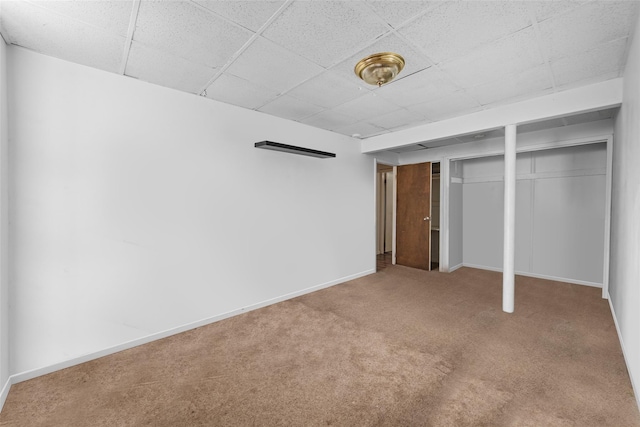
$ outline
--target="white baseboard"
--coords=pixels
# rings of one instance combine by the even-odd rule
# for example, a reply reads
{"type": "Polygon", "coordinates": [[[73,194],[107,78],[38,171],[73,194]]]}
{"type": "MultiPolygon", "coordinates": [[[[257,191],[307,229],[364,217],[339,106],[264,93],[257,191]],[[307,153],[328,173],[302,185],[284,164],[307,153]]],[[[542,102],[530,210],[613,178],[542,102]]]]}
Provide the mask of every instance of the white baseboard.
{"type": "MultiPolygon", "coordinates": [[[[523,276],[543,279],[581,285],[593,287],[602,288],[603,284],[592,282],[579,280],[567,278],[552,276],[528,272],[516,271],[515,274],[523,276]]],[[[466,267],[479,269],[498,272],[502,272],[504,270],[502,268],[498,268],[486,266],[471,264],[467,263],[463,263],[462,266],[466,267]]]]}
{"type": "Polygon", "coordinates": [[[634,393],[636,400],[637,405],[640,411],[640,390],[635,384],[633,375],[629,367],[630,366],[629,361],[630,360],[626,352],[624,343],[620,328],[618,322],[610,295],[607,295],[607,298],[619,340],[621,347],[627,370],[634,393]]]}
{"type": "Polygon", "coordinates": [[[458,269],[463,267],[465,265],[462,263],[460,263],[452,267],[450,267],[448,271],[449,273],[453,272],[458,269]]]}
{"type": "Polygon", "coordinates": [[[8,395],[10,389],[13,382],[11,377],[9,377],[5,383],[0,394],[0,412],[1,412],[8,395]]]}
{"type": "Polygon", "coordinates": [[[257,309],[329,287],[375,273],[375,269],[370,269],[362,272],[347,276],[297,291],[224,313],[163,331],[155,333],[114,346],[90,353],[79,356],[50,365],[15,374],[10,377],[12,384],[18,383],[99,358],[177,334],[222,320],[257,309]]]}

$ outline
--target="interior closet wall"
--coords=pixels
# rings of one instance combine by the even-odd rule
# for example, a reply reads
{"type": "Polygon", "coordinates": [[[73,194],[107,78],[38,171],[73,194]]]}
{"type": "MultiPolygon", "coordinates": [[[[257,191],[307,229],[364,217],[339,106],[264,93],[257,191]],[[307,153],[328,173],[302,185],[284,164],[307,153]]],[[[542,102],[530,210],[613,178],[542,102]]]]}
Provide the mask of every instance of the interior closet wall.
{"type": "Polygon", "coordinates": [[[450,161],[449,213],[449,270],[452,271],[462,266],[463,262],[463,234],[464,230],[463,219],[463,187],[462,183],[463,169],[463,161],[450,161]]]}
{"type": "MultiPolygon", "coordinates": [[[[605,211],[606,144],[599,143],[586,145],[522,153],[517,156],[516,217],[516,273],[599,286],[603,283],[604,231],[605,211]]],[[[503,178],[504,162],[503,155],[463,160],[463,263],[467,266],[501,270],[503,253],[503,209],[504,187],[503,178]]]]}

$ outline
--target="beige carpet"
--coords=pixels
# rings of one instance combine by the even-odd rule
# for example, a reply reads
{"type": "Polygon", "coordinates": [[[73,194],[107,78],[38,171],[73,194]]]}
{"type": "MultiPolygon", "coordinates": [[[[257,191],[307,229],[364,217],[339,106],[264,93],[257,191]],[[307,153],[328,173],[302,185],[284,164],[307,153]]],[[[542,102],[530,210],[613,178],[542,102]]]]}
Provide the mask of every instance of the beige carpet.
{"type": "Polygon", "coordinates": [[[0,426],[242,426],[246,425],[343,426],[640,426],[640,418],[607,302],[600,298],[600,289],[521,277],[516,279],[516,312],[511,315],[501,312],[501,274],[465,268],[448,275],[392,266],[379,273],[12,386],[0,419],[0,426]]]}

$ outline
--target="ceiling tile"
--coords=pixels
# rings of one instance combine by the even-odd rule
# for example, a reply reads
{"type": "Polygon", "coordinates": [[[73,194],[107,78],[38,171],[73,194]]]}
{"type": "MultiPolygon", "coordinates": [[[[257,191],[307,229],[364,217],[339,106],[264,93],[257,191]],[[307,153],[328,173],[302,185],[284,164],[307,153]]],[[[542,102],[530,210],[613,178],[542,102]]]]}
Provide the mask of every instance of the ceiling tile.
{"type": "Polygon", "coordinates": [[[562,86],[606,75],[603,79],[610,78],[611,73],[615,73],[614,77],[622,72],[622,66],[627,39],[620,39],[613,42],[601,45],[595,49],[559,59],[551,63],[552,72],[553,72],[557,86],[562,86]]]}
{"type": "Polygon", "coordinates": [[[245,29],[230,23],[212,14],[189,2],[173,1],[156,1],[141,1],[134,38],[134,40],[147,45],[185,59],[212,67],[221,67],[226,64],[233,55],[239,49],[252,37],[253,33],[245,29]]]}
{"type": "Polygon", "coordinates": [[[366,91],[357,84],[357,79],[351,82],[330,71],[327,71],[311,79],[298,86],[287,93],[289,95],[326,108],[331,108],[346,102],[364,94],[366,91]]]}
{"type": "Polygon", "coordinates": [[[531,11],[537,22],[541,22],[545,20],[568,12],[592,0],[585,0],[553,1],[546,0],[542,1],[526,1],[531,11]]]}
{"type": "Polygon", "coordinates": [[[509,75],[497,80],[467,89],[467,90],[481,105],[485,105],[521,97],[525,95],[537,96],[541,95],[544,91],[552,88],[552,85],[547,65],[543,65],[509,75]]]}
{"type": "Polygon", "coordinates": [[[357,135],[358,138],[365,138],[389,132],[384,129],[376,126],[365,122],[358,122],[334,129],[335,132],[350,136],[357,135]]]}
{"type": "Polygon", "coordinates": [[[481,109],[480,105],[469,95],[464,91],[459,91],[447,97],[436,100],[414,105],[408,108],[410,111],[423,116],[430,120],[435,121],[470,113],[481,109]]]}
{"type": "Polygon", "coordinates": [[[299,1],[293,3],[263,32],[263,36],[322,66],[327,67],[350,55],[366,44],[370,43],[382,34],[388,31],[388,28],[372,10],[364,6],[360,2],[342,1],[299,1]]]}
{"type": "Polygon", "coordinates": [[[378,95],[400,106],[404,107],[442,98],[449,96],[460,90],[445,74],[436,67],[432,67],[388,84],[376,90],[378,95]]]}
{"type": "Polygon", "coordinates": [[[227,72],[259,85],[269,88],[279,93],[283,92],[321,73],[323,69],[319,66],[265,39],[258,37],[227,70],[227,72]]]}
{"type": "Polygon", "coordinates": [[[352,124],[357,121],[353,118],[330,110],[326,110],[306,118],[300,121],[306,124],[328,130],[332,130],[352,124]]]}
{"type": "Polygon", "coordinates": [[[411,124],[424,123],[425,119],[421,116],[405,109],[401,109],[366,120],[369,123],[384,129],[394,129],[411,124]]]}
{"type": "Polygon", "coordinates": [[[117,72],[121,64],[125,43],[125,39],[62,15],[51,13],[40,7],[24,2],[3,1],[2,6],[2,13],[0,17],[0,24],[12,43],[50,56],[112,72],[117,72]]]}
{"type": "Polygon", "coordinates": [[[126,68],[125,74],[145,81],[191,93],[197,94],[215,74],[215,69],[199,64],[193,63],[181,58],[171,55],[167,53],[146,47],[133,41],[131,48],[126,68]]]}
{"type": "Polygon", "coordinates": [[[124,37],[127,36],[128,28],[133,5],[133,0],[121,1],[95,0],[90,2],[78,1],[33,1],[32,3],[58,13],[63,14],[69,17],[103,29],[110,33],[124,37]]]}
{"type": "Polygon", "coordinates": [[[393,1],[385,0],[383,1],[368,1],[368,4],[372,6],[379,16],[386,22],[395,28],[397,28],[406,21],[411,18],[435,7],[441,3],[438,1],[419,1],[415,0],[405,1],[393,1]]]}
{"type": "Polygon", "coordinates": [[[294,98],[287,95],[283,95],[260,108],[257,110],[265,113],[292,120],[299,120],[319,112],[323,109],[320,107],[294,98]]]}
{"type": "Polygon", "coordinates": [[[531,27],[522,30],[484,46],[468,55],[440,65],[440,69],[451,77],[457,83],[466,88],[501,79],[505,76],[532,68],[544,63],[539,51],[535,30],[531,27]]]}
{"type": "Polygon", "coordinates": [[[206,89],[207,97],[223,102],[251,109],[255,109],[263,105],[276,97],[277,93],[274,91],[254,84],[238,77],[225,73],[220,76],[206,89]]]}
{"type": "Polygon", "coordinates": [[[355,99],[334,108],[333,111],[353,117],[358,121],[392,112],[401,108],[390,101],[378,96],[374,93],[367,93],[355,99]]]}
{"type": "Polygon", "coordinates": [[[571,12],[547,20],[539,24],[540,32],[551,61],[561,57],[574,55],[580,52],[592,49],[597,45],[628,36],[636,20],[639,2],[635,1],[621,2],[600,2],[592,1],[571,12]]]}
{"type": "Polygon", "coordinates": [[[255,32],[277,11],[284,1],[251,1],[233,0],[229,1],[211,0],[195,0],[193,1],[223,17],[255,32]]]}
{"type": "Polygon", "coordinates": [[[459,1],[461,2],[444,2],[438,7],[398,31],[405,37],[422,48],[431,60],[437,63],[456,58],[468,53],[487,43],[531,25],[525,2],[459,1]]]}
{"type": "Polygon", "coordinates": [[[356,75],[354,71],[355,65],[362,59],[374,53],[387,52],[394,52],[399,54],[405,59],[405,66],[396,79],[401,79],[426,68],[430,67],[432,64],[424,55],[419,52],[410,44],[406,42],[395,34],[391,34],[382,38],[370,46],[364,49],[330,69],[352,80],[355,80],[365,85],[356,75]]]}

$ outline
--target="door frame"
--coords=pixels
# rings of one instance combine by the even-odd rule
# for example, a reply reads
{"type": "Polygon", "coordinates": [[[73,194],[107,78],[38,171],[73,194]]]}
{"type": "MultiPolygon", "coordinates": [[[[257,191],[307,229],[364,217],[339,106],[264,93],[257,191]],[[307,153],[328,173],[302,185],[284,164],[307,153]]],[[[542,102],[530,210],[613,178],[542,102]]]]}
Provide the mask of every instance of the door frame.
{"type": "Polygon", "coordinates": [[[393,167],[393,183],[392,206],[392,217],[391,221],[392,225],[392,235],[391,239],[392,253],[392,264],[395,265],[396,261],[396,201],[397,187],[396,183],[397,169],[397,165],[393,162],[377,159],[379,158],[374,158],[373,166],[374,196],[374,244],[373,246],[374,262],[377,262],[378,230],[377,218],[379,205],[378,207],[378,164],[393,167]]]}
{"type": "MultiPolygon", "coordinates": [[[[434,163],[440,163],[440,205],[439,209],[440,219],[440,233],[438,245],[439,251],[439,265],[437,271],[444,272],[449,272],[448,261],[448,218],[445,214],[445,211],[448,215],[448,179],[445,179],[445,173],[448,178],[449,168],[448,160],[445,166],[445,158],[437,158],[437,159],[422,161],[417,163],[429,162],[434,163]],[[447,238],[443,237],[443,229],[447,238]],[[442,172],[445,167],[447,172],[442,172]],[[445,191],[447,192],[445,197],[445,191]]],[[[392,161],[374,158],[373,167],[374,195],[374,215],[377,215],[378,205],[377,206],[378,183],[377,175],[378,165],[393,166],[392,224],[392,264],[396,266],[396,236],[397,226],[396,222],[397,210],[397,167],[400,165],[392,161]]],[[[374,216],[374,244],[373,248],[374,256],[374,262],[377,258],[377,223],[374,216]]]]}

